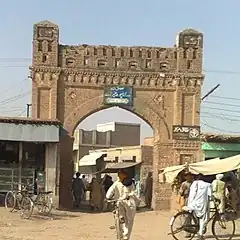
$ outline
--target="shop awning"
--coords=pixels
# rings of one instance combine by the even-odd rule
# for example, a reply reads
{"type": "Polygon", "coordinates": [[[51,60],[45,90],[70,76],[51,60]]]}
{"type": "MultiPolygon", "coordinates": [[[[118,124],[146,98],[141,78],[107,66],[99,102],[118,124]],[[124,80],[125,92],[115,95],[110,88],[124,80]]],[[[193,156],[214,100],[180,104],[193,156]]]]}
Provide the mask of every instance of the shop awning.
{"type": "Polygon", "coordinates": [[[80,168],[82,166],[95,166],[98,159],[102,157],[105,157],[107,154],[103,152],[94,152],[96,153],[91,153],[87,155],[86,155],[79,160],[79,164],[80,168]]]}
{"type": "Polygon", "coordinates": [[[141,162],[119,162],[121,163],[110,164],[112,163],[107,164],[105,169],[104,169],[100,172],[105,173],[115,173],[119,171],[120,169],[124,169],[136,166],[141,164],[141,162]]]}
{"type": "Polygon", "coordinates": [[[224,173],[240,169],[240,154],[235,156],[223,159],[216,158],[214,159],[199,162],[193,163],[186,165],[181,165],[168,167],[164,169],[163,174],[165,177],[166,182],[170,183],[174,182],[173,181],[181,171],[185,169],[192,173],[193,174],[198,174],[200,173],[204,175],[214,175],[220,173],[224,173]]]}

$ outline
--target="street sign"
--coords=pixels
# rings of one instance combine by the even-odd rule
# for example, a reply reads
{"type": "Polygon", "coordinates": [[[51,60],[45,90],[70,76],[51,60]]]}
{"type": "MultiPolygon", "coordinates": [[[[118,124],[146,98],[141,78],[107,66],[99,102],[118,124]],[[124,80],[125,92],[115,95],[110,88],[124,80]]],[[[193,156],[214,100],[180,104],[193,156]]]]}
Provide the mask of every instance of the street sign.
{"type": "Polygon", "coordinates": [[[104,104],[107,105],[115,105],[128,106],[132,106],[133,104],[133,88],[129,86],[106,86],[104,90],[104,104]]]}
{"type": "Polygon", "coordinates": [[[177,125],[173,125],[172,134],[174,140],[200,140],[200,126],[189,126],[177,125]]]}

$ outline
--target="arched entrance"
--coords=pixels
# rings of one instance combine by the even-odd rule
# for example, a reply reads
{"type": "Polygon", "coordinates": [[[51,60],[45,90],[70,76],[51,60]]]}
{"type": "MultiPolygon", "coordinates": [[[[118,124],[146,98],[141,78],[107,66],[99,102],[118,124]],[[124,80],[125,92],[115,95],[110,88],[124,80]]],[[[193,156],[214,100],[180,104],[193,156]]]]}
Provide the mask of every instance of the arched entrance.
{"type": "Polygon", "coordinates": [[[121,107],[134,113],[147,122],[153,129],[154,135],[153,172],[154,184],[153,207],[156,209],[169,207],[170,190],[168,186],[159,183],[158,175],[160,168],[185,161],[197,161],[200,150],[200,143],[198,138],[186,139],[186,129],[192,126],[199,126],[200,96],[204,77],[202,73],[202,49],[203,35],[195,30],[189,29],[183,31],[178,34],[177,43],[173,48],[151,47],[140,47],[90,46],[86,45],[70,46],[59,44],[59,27],[50,22],[44,21],[34,25],[33,44],[32,81],[32,109],[33,117],[44,118],[58,118],[63,124],[60,147],[60,205],[67,207],[71,196],[70,191],[73,165],[72,158],[72,140],[73,132],[78,123],[91,114],[107,107],[121,104],[121,107]],[[174,128],[177,132],[183,134],[177,138],[173,134],[173,128],[177,124],[181,128],[174,128]]]}

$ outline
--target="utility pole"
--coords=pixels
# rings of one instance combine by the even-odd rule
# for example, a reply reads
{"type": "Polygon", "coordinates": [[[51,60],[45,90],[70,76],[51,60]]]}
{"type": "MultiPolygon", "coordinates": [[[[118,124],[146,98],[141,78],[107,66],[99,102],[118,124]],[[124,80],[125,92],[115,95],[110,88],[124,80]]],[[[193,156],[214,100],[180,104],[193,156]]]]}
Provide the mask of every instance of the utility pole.
{"type": "Polygon", "coordinates": [[[218,84],[213,88],[206,94],[201,98],[201,102],[202,101],[215,91],[220,85],[221,84],[218,84]]]}
{"type": "Polygon", "coordinates": [[[31,104],[27,104],[27,117],[30,117],[30,107],[33,105],[31,104]]]}

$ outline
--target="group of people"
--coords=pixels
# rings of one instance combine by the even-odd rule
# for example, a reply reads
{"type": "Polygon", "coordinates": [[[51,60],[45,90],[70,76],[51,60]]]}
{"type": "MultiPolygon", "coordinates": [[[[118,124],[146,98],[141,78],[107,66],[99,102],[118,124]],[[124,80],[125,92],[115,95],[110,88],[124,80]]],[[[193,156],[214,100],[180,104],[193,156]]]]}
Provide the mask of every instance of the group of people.
{"type": "MultiPolygon", "coordinates": [[[[231,179],[229,176],[224,179],[224,174],[217,174],[215,179],[210,183],[206,181],[206,177],[200,174],[194,179],[191,173],[187,172],[185,174],[185,181],[181,185],[179,193],[180,198],[179,199],[180,207],[186,210],[194,211],[196,215],[199,219],[199,238],[202,239],[206,231],[206,226],[208,222],[210,210],[210,201],[214,200],[219,202],[219,212],[224,219],[224,217],[226,202],[229,201],[229,203],[234,210],[237,211],[238,193],[237,184],[235,185],[233,184],[234,180],[233,174],[231,179]]],[[[187,234],[186,237],[191,237],[191,234],[187,234]]]]}
{"type": "Polygon", "coordinates": [[[140,181],[135,182],[135,181],[132,177],[128,175],[128,172],[123,170],[119,170],[118,175],[118,179],[113,183],[111,176],[107,175],[104,176],[100,183],[98,182],[96,178],[92,178],[90,183],[86,182],[84,174],[80,179],[80,173],[76,173],[76,177],[73,178],[72,187],[72,191],[75,203],[75,207],[79,207],[81,202],[84,198],[86,191],[90,191],[90,202],[92,209],[100,209],[104,208],[104,202],[107,203],[107,201],[103,201],[104,199],[109,200],[119,200],[119,209],[122,234],[124,240],[129,240],[131,235],[132,229],[137,208],[139,206],[141,199],[141,193],[144,192],[146,206],[150,208],[152,200],[152,186],[153,182],[152,177],[152,173],[149,173],[146,180],[144,190],[140,181]]]}
{"type": "Polygon", "coordinates": [[[95,177],[92,178],[90,182],[87,181],[85,176],[84,174],[81,178],[80,176],[82,175],[78,172],[77,172],[74,177],[72,183],[72,193],[74,202],[74,206],[75,208],[79,208],[82,201],[86,201],[86,192],[89,191],[90,193],[90,205],[93,211],[94,210],[100,210],[104,208],[103,200],[107,191],[113,183],[112,178],[112,177],[106,174],[100,183],[99,183],[95,177]]]}

